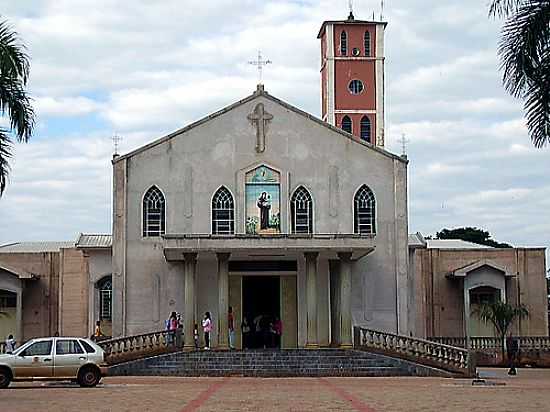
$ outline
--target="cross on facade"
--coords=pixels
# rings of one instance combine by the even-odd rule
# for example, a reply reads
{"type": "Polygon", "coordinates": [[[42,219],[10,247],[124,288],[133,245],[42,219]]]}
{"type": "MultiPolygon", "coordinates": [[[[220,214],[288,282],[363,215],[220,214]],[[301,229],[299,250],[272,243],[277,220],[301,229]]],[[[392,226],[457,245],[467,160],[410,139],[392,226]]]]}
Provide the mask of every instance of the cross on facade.
{"type": "Polygon", "coordinates": [[[111,140],[112,139],[114,147],[114,151],[113,155],[118,155],[118,151],[120,142],[122,141],[122,137],[118,135],[116,133],[112,136],[111,140]]]}
{"type": "Polygon", "coordinates": [[[272,64],[272,61],[268,60],[264,60],[262,56],[261,52],[259,49],[257,60],[248,62],[250,65],[257,66],[258,70],[259,77],[259,81],[258,84],[262,84],[262,82],[263,66],[267,66],[268,64],[272,64]]]}
{"type": "Polygon", "coordinates": [[[263,103],[258,103],[255,107],[254,111],[247,116],[247,117],[252,123],[256,125],[256,149],[257,153],[262,153],[265,151],[266,143],[266,139],[267,123],[273,119],[273,115],[265,111],[263,103]]]}

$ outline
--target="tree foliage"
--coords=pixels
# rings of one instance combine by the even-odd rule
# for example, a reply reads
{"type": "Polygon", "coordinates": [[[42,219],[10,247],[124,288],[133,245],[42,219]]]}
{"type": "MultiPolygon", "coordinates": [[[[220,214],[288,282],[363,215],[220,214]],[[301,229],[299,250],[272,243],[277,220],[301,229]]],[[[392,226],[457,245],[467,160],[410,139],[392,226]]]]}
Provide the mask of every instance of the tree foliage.
{"type": "Polygon", "coordinates": [[[550,0],[492,0],[489,12],[490,16],[506,19],[502,27],[498,53],[500,57],[504,86],[510,95],[523,100],[529,134],[534,145],[539,148],[544,146],[550,142],[550,0]]]}
{"type": "Polygon", "coordinates": [[[458,239],[482,245],[485,245],[498,248],[511,248],[512,246],[506,243],[501,243],[491,239],[491,236],[489,232],[475,227],[461,227],[463,228],[447,229],[445,228],[436,233],[436,239],[458,239]]]}
{"type": "Polygon", "coordinates": [[[0,127],[0,197],[5,190],[10,169],[9,161],[12,155],[13,136],[17,142],[27,142],[33,132],[35,121],[35,116],[30,99],[25,90],[28,80],[30,64],[25,47],[20,41],[17,34],[9,25],[7,21],[0,21],[0,116],[7,116],[9,121],[9,127],[0,127]]]}

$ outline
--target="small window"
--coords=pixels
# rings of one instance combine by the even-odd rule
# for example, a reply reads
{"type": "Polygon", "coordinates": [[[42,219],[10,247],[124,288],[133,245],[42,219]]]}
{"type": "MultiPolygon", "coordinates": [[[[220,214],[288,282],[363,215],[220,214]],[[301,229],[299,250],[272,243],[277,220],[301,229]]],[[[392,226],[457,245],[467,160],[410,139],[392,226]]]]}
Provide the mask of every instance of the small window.
{"type": "Polygon", "coordinates": [[[363,82],[360,80],[354,79],[356,80],[353,80],[349,83],[348,88],[351,94],[357,95],[363,92],[364,88],[363,82]]]}
{"type": "Polygon", "coordinates": [[[84,350],[88,353],[95,353],[96,351],[92,346],[85,341],[83,340],[79,340],[79,341],[84,348],[84,350]]]}
{"type": "Polygon", "coordinates": [[[77,340],[57,340],[56,345],[56,355],[84,354],[84,352],[77,340]]]}
{"type": "Polygon", "coordinates": [[[100,320],[111,321],[112,317],[112,276],[107,276],[101,280],[98,286],[99,292],[99,309],[100,311],[99,316],[100,320]]]}
{"type": "Polygon", "coordinates": [[[308,234],[312,233],[313,223],[313,207],[311,195],[309,193],[303,186],[301,186],[295,190],[291,200],[291,225],[292,233],[301,233],[308,234]]]}
{"type": "Polygon", "coordinates": [[[352,129],[353,129],[352,125],[352,121],[349,116],[346,115],[342,120],[342,130],[343,130],[349,133],[352,133],[352,129]]]}
{"type": "Polygon", "coordinates": [[[353,48],[352,53],[353,56],[360,56],[360,50],[357,48],[353,48]]]}
{"type": "Polygon", "coordinates": [[[52,340],[43,341],[37,342],[32,344],[21,353],[21,356],[46,356],[51,354],[52,344],[52,340]]]}
{"type": "Polygon", "coordinates": [[[370,38],[370,32],[368,31],[366,31],[364,35],[364,40],[365,56],[367,56],[367,57],[371,55],[370,38]]]}
{"type": "Polygon", "coordinates": [[[370,143],[371,141],[371,124],[370,120],[367,116],[363,116],[360,123],[361,131],[360,135],[361,139],[370,143]]]}
{"type": "Polygon", "coordinates": [[[375,214],[376,210],[375,203],[375,198],[371,189],[364,184],[357,192],[354,198],[354,233],[359,234],[376,234],[375,221],[375,214]]]}
{"type": "Polygon", "coordinates": [[[341,34],[340,45],[340,49],[341,55],[346,56],[347,54],[347,33],[344,31],[342,31],[341,34]]]}
{"type": "Polygon", "coordinates": [[[143,237],[157,237],[165,234],[165,200],[164,196],[158,187],[152,186],[145,195],[143,201],[143,237]]]}
{"type": "Polygon", "coordinates": [[[212,234],[221,234],[230,235],[234,234],[234,204],[233,197],[227,188],[222,187],[214,194],[212,201],[212,234]]]}

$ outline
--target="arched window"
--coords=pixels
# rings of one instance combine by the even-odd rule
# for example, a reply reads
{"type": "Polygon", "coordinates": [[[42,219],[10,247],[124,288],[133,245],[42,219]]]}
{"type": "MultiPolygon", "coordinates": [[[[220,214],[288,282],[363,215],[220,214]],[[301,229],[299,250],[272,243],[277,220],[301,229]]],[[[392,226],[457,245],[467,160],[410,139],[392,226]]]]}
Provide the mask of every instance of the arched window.
{"type": "Polygon", "coordinates": [[[291,228],[292,233],[313,233],[313,205],[311,196],[307,189],[301,186],[295,190],[291,200],[291,217],[292,221],[291,228]]]}
{"type": "Polygon", "coordinates": [[[152,186],[146,193],[143,199],[143,237],[151,237],[160,236],[165,233],[165,200],[164,196],[158,187],[152,186]]]}
{"type": "Polygon", "coordinates": [[[361,128],[360,135],[361,139],[370,143],[371,141],[371,124],[370,120],[368,116],[364,116],[361,120],[360,127],[361,128]]]}
{"type": "Polygon", "coordinates": [[[106,276],[98,282],[99,296],[99,319],[111,321],[112,319],[112,276],[106,276]]]}
{"type": "Polygon", "coordinates": [[[234,204],[233,197],[227,188],[221,186],[214,195],[212,201],[212,234],[234,234],[234,204]]]}
{"type": "Polygon", "coordinates": [[[349,116],[347,116],[347,115],[343,117],[342,122],[342,129],[347,132],[350,133],[352,133],[352,129],[353,129],[352,125],[352,121],[349,116]]]}
{"type": "Polygon", "coordinates": [[[356,192],[354,199],[354,233],[359,234],[376,234],[375,221],[375,198],[371,189],[368,186],[364,185],[356,192]]]}
{"type": "Polygon", "coordinates": [[[369,57],[371,53],[370,40],[370,32],[368,31],[366,31],[364,35],[364,42],[365,56],[369,57]]]}
{"type": "Polygon", "coordinates": [[[340,51],[343,56],[347,55],[347,35],[346,31],[342,31],[341,33],[340,44],[340,51]]]}

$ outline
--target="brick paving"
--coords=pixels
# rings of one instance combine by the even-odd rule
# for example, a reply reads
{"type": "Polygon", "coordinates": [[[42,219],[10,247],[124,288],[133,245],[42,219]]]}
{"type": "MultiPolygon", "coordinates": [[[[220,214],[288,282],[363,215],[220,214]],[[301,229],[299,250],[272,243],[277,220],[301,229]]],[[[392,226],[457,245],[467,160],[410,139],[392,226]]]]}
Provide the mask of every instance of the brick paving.
{"type": "Polygon", "coordinates": [[[520,369],[517,377],[507,377],[503,370],[483,369],[482,372],[490,386],[472,386],[471,380],[436,378],[216,378],[126,377],[105,378],[98,388],[85,389],[69,383],[15,383],[8,389],[0,391],[0,411],[60,411],[64,412],[85,411],[225,411],[356,411],[363,412],[386,411],[462,411],[477,410],[501,412],[512,411],[541,411],[550,410],[550,370],[534,369],[520,369]]]}

